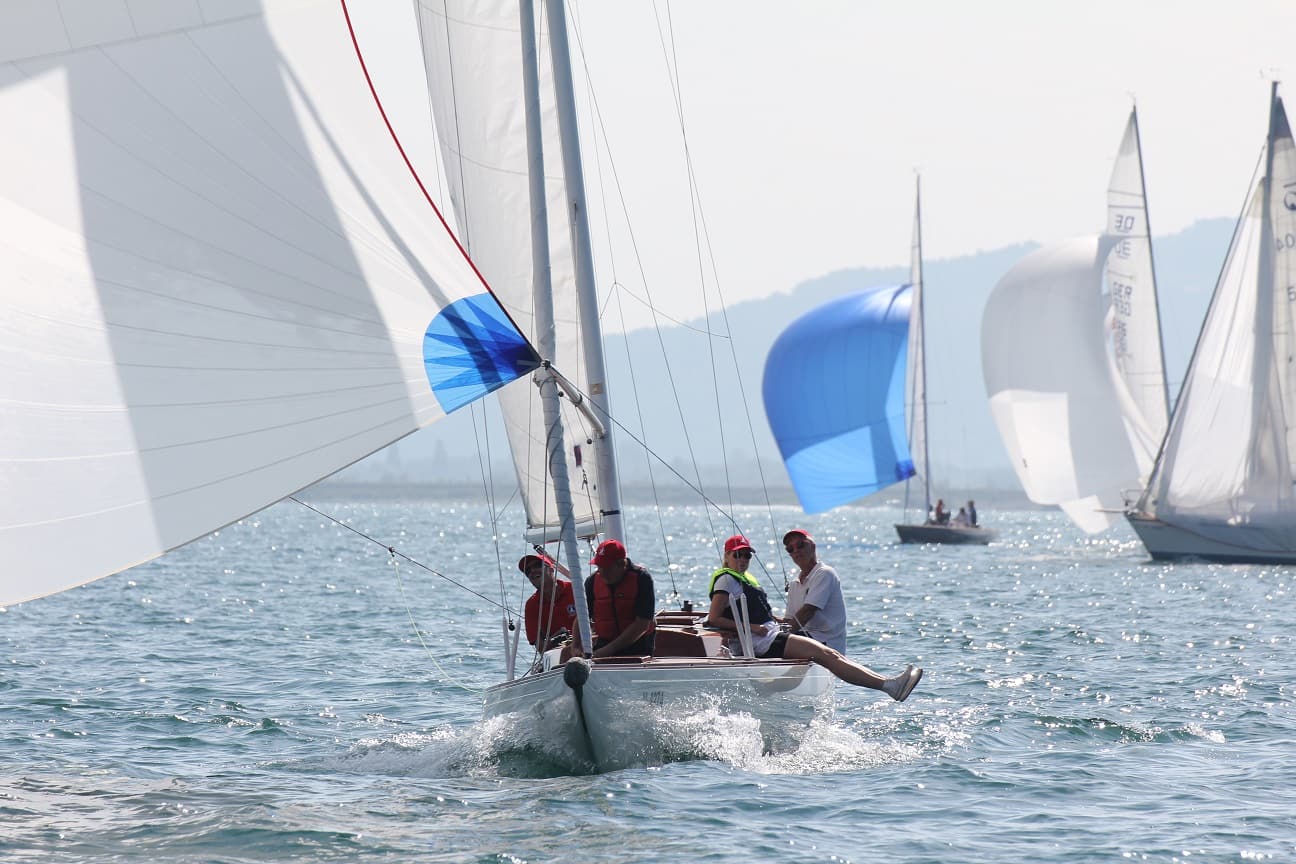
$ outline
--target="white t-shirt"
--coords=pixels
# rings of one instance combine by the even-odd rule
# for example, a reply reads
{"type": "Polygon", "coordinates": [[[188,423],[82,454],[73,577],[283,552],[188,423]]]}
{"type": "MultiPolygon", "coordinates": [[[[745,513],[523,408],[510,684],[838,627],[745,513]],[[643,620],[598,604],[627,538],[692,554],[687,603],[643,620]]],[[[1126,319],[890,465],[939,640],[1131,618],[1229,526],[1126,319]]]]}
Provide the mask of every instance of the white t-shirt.
{"type": "MultiPolygon", "coordinates": [[[[761,656],[768,650],[775,637],[781,631],[776,621],[765,622],[766,633],[762,635],[756,632],[756,622],[752,622],[752,646],[756,656],[761,656]]],[[[712,591],[723,591],[728,593],[731,599],[743,596],[743,588],[732,575],[726,573],[718,577],[712,591]]],[[[727,645],[733,654],[741,654],[740,642],[736,634],[727,645]]],[[[751,615],[754,610],[749,608],[747,613],[751,615]]]]}
{"type": "Polygon", "coordinates": [[[846,614],[844,598],[839,579],[833,568],[818,561],[803,580],[799,578],[792,580],[788,588],[786,613],[789,618],[807,602],[819,610],[802,629],[802,633],[823,643],[843,654],[846,652],[846,614]]]}

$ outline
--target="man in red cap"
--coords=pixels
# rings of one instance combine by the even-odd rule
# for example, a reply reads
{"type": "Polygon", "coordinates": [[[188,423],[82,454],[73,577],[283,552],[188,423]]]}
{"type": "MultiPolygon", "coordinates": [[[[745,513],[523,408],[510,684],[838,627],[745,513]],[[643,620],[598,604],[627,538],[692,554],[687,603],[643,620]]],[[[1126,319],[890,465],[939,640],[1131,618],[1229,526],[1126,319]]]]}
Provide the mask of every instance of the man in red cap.
{"type": "Polygon", "coordinates": [[[652,655],[654,638],[655,597],[652,578],[646,569],[629,561],[624,543],[610,538],[599,545],[590,564],[598,569],[584,582],[594,635],[593,653],[594,657],[652,655]]]}
{"type": "Polygon", "coordinates": [[[553,561],[547,556],[535,554],[526,554],[518,561],[518,568],[537,590],[526,601],[524,612],[527,639],[530,644],[539,646],[542,651],[548,648],[551,639],[560,635],[561,631],[573,632],[576,615],[572,583],[557,578],[553,561]]]}
{"type": "Polygon", "coordinates": [[[791,628],[792,632],[808,636],[828,645],[844,655],[846,651],[846,610],[840,580],[833,568],[818,561],[815,542],[806,530],[797,528],[789,531],[782,537],[785,549],[800,572],[787,588],[787,618],[783,619],[791,628]]]}

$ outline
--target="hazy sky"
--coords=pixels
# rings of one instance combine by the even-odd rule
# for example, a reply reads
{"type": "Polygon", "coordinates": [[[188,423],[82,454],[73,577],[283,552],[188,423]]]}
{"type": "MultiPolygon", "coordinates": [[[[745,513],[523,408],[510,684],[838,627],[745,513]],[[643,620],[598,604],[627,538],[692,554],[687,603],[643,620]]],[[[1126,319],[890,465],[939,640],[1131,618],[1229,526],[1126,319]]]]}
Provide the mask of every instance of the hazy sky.
{"type": "MultiPolygon", "coordinates": [[[[689,148],[721,288],[728,303],[788,290],[802,280],[841,268],[902,265],[908,258],[914,170],[922,170],[924,193],[924,246],[928,258],[950,257],[1028,240],[1043,242],[1101,229],[1108,176],[1133,97],[1138,101],[1153,232],[1172,233],[1201,218],[1237,214],[1265,132],[1268,78],[1296,72],[1296,3],[1291,0],[1148,0],[977,2],[768,2],[764,0],[691,0],[677,3],[609,2],[572,4],[569,15],[579,26],[580,45],[620,183],[616,192],[602,141],[595,165],[589,124],[584,142],[592,208],[624,194],[644,273],[620,240],[613,272],[602,244],[600,282],[616,279],[640,294],[646,277],[656,303],[677,317],[697,316],[703,309],[699,270],[706,273],[710,303],[716,304],[709,259],[699,265],[682,139],[664,54],[674,52],[689,148]]],[[[410,14],[403,0],[394,0],[394,20],[410,14]]]]}

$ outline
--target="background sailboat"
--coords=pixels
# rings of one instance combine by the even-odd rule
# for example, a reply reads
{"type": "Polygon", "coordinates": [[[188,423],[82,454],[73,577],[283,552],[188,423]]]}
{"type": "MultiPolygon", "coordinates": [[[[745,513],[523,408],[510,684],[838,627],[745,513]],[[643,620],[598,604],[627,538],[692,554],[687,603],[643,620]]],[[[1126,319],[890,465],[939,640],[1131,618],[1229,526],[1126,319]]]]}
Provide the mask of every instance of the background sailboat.
{"type": "Polygon", "coordinates": [[[1296,149],[1276,83],[1271,90],[1269,127],[1258,180],[1254,180],[1198,339],[1167,436],[1149,484],[1128,519],[1154,559],[1196,557],[1229,562],[1296,563],[1296,493],[1293,489],[1293,456],[1296,452],[1296,380],[1290,362],[1296,351],[1296,252],[1296,149]]]}
{"type": "Polygon", "coordinates": [[[915,209],[911,258],[912,311],[910,318],[908,355],[908,428],[910,451],[914,454],[916,475],[923,480],[923,522],[908,522],[910,481],[906,480],[905,501],[906,522],[894,525],[902,543],[930,543],[960,545],[986,545],[998,535],[995,531],[971,524],[937,524],[928,516],[933,513],[930,471],[926,371],[925,294],[924,290],[921,223],[921,194],[919,185],[915,197],[915,209]]]}
{"type": "MultiPolygon", "coordinates": [[[[930,500],[925,387],[925,356],[922,308],[921,212],[917,197],[909,284],[869,288],[825,303],[790,323],[771,348],[765,364],[763,393],[766,415],[803,509],[810,514],[851,502],[919,474],[923,477],[925,494],[930,500]]],[[[987,543],[995,535],[990,531],[952,526],[896,526],[903,542],[987,543]],[[921,538],[906,528],[933,528],[921,538]]]]}
{"type": "Polygon", "coordinates": [[[993,416],[1023,489],[1035,503],[1058,505],[1079,527],[1093,534],[1110,526],[1133,492],[1143,486],[1167,423],[1167,399],[1136,111],[1131,111],[1108,189],[1108,226],[1102,234],[1057,243],[1029,254],[1003,276],[986,302],[982,323],[982,365],[993,416]]]}

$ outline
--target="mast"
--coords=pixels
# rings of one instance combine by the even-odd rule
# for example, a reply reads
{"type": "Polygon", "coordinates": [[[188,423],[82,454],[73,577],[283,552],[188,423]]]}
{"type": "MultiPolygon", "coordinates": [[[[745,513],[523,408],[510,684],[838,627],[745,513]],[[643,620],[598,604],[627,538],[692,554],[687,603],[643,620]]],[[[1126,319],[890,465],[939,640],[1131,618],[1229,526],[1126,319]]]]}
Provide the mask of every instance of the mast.
{"type": "Polygon", "coordinates": [[[916,179],[914,236],[914,258],[911,262],[912,275],[916,275],[915,290],[917,297],[918,330],[920,337],[918,352],[921,368],[921,372],[919,400],[921,405],[921,425],[923,449],[924,519],[931,508],[927,405],[926,400],[926,372],[925,301],[923,287],[921,226],[921,179],[919,175],[916,179]]]}
{"type": "Polygon", "coordinates": [[[566,185],[583,346],[590,391],[588,395],[597,415],[605,424],[595,447],[599,493],[604,521],[604,536],[609,539],[624,540],[615,454],[610,424],[609,402],[587,209],[580,153],[579,138],[565,17],[565,6],[562,0],[548,0],[547,10],[557,112],[566,185]]]}
{"type": "Polygon", "coordinates": [[[1141,134],[1139,130],[1137,115],[1137,106],[1132,106],[1131,117],[1137,154],[1144,220],[1144,228],[1147,238],[1148,257],[1151,268],[1153,301],[1158,325],[1158,345],[1160,353],[1161,371],[1164,405],[1164,418],[1166,431],[1161,437],[1168,433],[1168,422],[1170,407],[1163,337],[1160,330],[1160,322],[1159,293],[1156,287],[1155,262],[1150,221],[1141,147],[1141,134]]]}
{"type": "Polygon", "coordinates": [[[524,93],[533,269],[533,298],[537,348],[546,365],[533,378],[539,389],[545,428],[546,457],[559,518],[560,542],[573,583],[573,595],[581,644],[588,653],[592,644],[589,613],[582,575],[581,555],[576,536],[574,510],[566,461],[557,382],[549,363],[555,352],[555,341],[548,225],[541,125],[534,10],[531,0],[519,3],[524,93]]]}
{"type": "MultiPolygon", "coordinates": [[[[1261,225],[1257,273],[1254,327],[1255,339],[1252,373],[1252,428],[1250,450],[1252,455],[1262,452],[1263,438],[1273,431],[1260,421],[1263,415],[1262,410],[1269,401],[1273,357],[1274,275],[1274,253],[1273,222],[1271,209],[1274,161],[1274,145],[1277,132],[1278,112],[1277,81],[1272,81],[1271,87],[1264,173],[1261,190],[1261,225]]],[[[1252,479],[1263,471],[1262,460],[1253,458],[1248,460],[1248,472],[1252,479]]]]}

